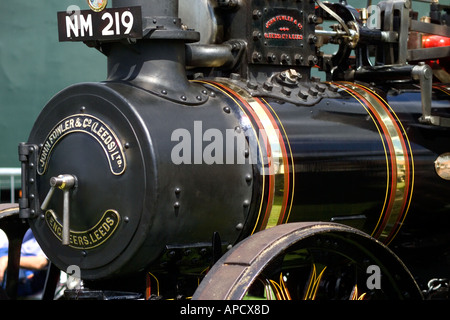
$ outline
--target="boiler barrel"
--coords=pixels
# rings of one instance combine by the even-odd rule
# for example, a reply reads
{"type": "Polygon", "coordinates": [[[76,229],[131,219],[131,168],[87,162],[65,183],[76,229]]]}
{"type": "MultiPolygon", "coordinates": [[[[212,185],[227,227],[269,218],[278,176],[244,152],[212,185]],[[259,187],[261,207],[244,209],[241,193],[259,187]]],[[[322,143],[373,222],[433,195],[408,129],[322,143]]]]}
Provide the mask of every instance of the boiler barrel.
{"type": "MultiPolygon", "coordinates": [[[[416,90],[404,90],[399,95],[397,91],[387,94],[365,85],[337,82],[332,84],[311,84],[312,87],[319,86],[325,97],[310,106],[291,103],[278,99],[252,96],[230,83],[214,83],[215,88],[235,98],[244,118],[252,121],[251,131],[258,131],[259,147],[267,157],[258,168],[265,173],[259,176],[261,199],[253,201],[254,208],[246,228],[247,235],[281,223],[300,221],[330,221],[346,224],[362,230],[388,244],[396,237],[403,225],[406,231],[428,224],[430,230],[437,230],[436,221],[447,227],[449,220],[445,200],[450,188],[450,182],[436,173],[436,162],[439,157],[445,160],[450,138],[449,129],[419,123],[421,108],[420,92],[416,90]]],[[[445,86],[435,87],[432,104],[434,113],[448,115],[450,94],[445,86]]],[[[248,136],[256,134],[249,131],[248,136]]]]}

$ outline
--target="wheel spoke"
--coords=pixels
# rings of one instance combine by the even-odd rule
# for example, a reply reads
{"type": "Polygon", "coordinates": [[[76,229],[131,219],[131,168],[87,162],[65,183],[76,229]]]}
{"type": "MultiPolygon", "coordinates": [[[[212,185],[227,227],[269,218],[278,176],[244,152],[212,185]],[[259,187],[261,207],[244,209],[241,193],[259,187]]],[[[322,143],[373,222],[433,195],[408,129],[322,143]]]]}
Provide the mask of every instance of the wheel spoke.
{"type": "Polygon", "coordinates": [[[327,267],[325,265],[320,272],[317,269],[316,264],[313,264],[313,267],[310,276],[307,289],[304,298],[304,300],[315,300],[319,286],[319,284],[327,267]]]}

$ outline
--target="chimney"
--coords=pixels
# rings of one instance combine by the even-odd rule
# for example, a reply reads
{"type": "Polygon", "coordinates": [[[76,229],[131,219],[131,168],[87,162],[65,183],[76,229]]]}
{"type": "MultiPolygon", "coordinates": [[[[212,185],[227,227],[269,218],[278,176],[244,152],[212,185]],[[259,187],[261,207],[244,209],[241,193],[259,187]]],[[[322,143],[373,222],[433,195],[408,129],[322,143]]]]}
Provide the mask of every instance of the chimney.
{"type": "Polygon", "coordinates": [[[126,81],[167,99],[193,105],[202,103],[208,98],[202,93],[203,87],[197,84],[189,82],[186,75],[186,43],[199,41],[200,37],[199,33],[192,30],[185,30],[178,15],[178,0],[113,0],[111,5],[115,8],[137,6],[141,6],[142,18],[143,38],[130,41],[119,41],[105,44],[105,53],[108,58],[108,81],[126,81]]]}

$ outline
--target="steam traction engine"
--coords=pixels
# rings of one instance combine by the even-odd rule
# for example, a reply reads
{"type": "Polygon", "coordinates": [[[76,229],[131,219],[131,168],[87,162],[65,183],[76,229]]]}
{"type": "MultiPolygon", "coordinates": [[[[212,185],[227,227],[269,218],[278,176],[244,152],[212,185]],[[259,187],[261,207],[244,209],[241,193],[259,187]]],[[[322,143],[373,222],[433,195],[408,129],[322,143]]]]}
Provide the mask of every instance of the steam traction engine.
{"type": "MultiPolygon", "coordinates": [[[[386,1],[357,10],[343,2],[330,3],[317,0],[272,0],[166,1],[112,0],[112,8],[58,13],[60,41],[81,41],[103,53],[108,61],[108,77],[104,82],[76,84],[58,93],[43,109],[31,131],[28,141],[18,146],[22,170],[22,197],[18,207],[3,208],[1,223],[12,241],[10,255],[17,254],[25,219],[51,262],[44,298],[51,298],[59,271],[78,270],[84,286],[66,291],[65,297],[81,299],[138,298],[151,299],[191,297],[195,299],[401,299],[448,298],[449,256],[450,133],[449,40],[449,6],[432,2],[429,21],[420,21],[409,0],[386,1]],[[312,70],[324,71],[323,79],[312,75],[312,70]]],[[[10,259],[11,275],[7,293],[14,297],[14,259],[10,259]]]]}

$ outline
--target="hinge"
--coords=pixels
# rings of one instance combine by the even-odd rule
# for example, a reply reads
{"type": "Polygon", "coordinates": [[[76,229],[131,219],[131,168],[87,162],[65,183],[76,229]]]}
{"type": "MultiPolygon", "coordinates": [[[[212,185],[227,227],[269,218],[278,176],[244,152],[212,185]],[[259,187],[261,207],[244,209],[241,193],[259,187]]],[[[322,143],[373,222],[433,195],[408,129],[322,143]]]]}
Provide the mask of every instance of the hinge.
{"type": "Polygon", "coordinates": [[[25,143],[20,143],[18,149],[19,155],[19,159],[21,163],[21,185],[22,195],[19,201],[19,217],[24,219],[33,218],[39,214],[40,210],[39,197],[38,197],[36,180],[38,155],[39,148],[37,145],[25,143]]]}

